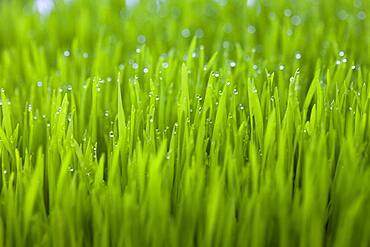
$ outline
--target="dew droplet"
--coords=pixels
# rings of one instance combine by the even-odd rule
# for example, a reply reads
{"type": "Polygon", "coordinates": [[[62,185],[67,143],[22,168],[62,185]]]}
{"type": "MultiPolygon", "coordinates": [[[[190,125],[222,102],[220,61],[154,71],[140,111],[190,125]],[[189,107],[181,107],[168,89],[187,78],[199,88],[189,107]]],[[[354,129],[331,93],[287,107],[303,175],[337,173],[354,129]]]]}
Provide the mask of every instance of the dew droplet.
{"type": "Polygon", "coordinates": [[[93,147],[94,159],[97,159],[97,148],[95,144],[93,147]]]}
{"type": "Polygon", "coordinates": [[[181,31],[181,35],[185,38],[189,38],[191,34],[190,30],[187,28],[186,28],[181,31]]]}
{"type": "Polygon", "coordinates": [[[166,69],[170,66],[169,65],[167,62],[164,62],[162,65],[163,68],[166,69]]]}
{"type": "Polygon", "coordinates": [[[285,66],[281,64],[280,66],[279,64],[279,70],[282,71],[285,69],[285,66]]]}
{"type": "Polygon", "coordinates": [[[37,81],[37,87],[42,87],[43,86],[43,82],[41,81],[37,81]]]}
{"type": "Polygon", "coordinates": [[[199,38],[202,38],[204,35],[204,31],[202,29],[198,28],[195,32],[195,36],[199,38]]]}
{"type": "Polygon", "coordinates": [[[114,137],[114,132],[112,131],[109,132],[109,137],[112,138],[114,137]]]}
{"type": "Polygon", "coordinates": [[[302,57],[301,53],[297,52],[295,55],[295,59],[300,60],[302,57]]]}
{"type": "Polygon", "coordinates": [[[296,15],[292,17],[291,21],[293,25],[297,26],[301,24],[301,17],[296,15]]]}
{"type": "Polygon", "coordinates": [[[58,108],[56,112],[56,115],[59,115],[61,113],[62,109],[63,108],[59,107],[58,108]]]}
{"type": "Polygon", "coordinates": [[[238,95],[238,90],[235,88],[233,91],[233,93],[234,95],[238,95]]]}
{"type": "Polygon", "coordinates": [[[348,14],[345,10],[341,10],[339,11],[338,11],[337,15],[340,20],[346,20],[347,19],[349,15],[348,14]]]}
{"type": "Polygon", "coordinates": [[[360,11],[359,13],[358,11],[357,18],[360,20],[365,20],[366,18],[366,13],[364,11],[360,11]]]}
{"type": "Polygon", "coordinates": [[[68,122],[71,122],[72,120],[72,113],[69,113],[67,117],[68,122]]]}
{"type": "Polygon", "coordinates": [[[138,35],[137,40],[138,43],[143,44],[146,42],[146,37],[143,35],[138,35]]]}
{"type": "Polygon", "coordinates": [[[36,0],[35,3],[36,10],[38,11],[41,16],[48,16],[50,14],[54,7],[54,2],[51,0],[36,0]]]}
{"type": "Polygon", "coordinates": [[[129,80],[131,84],[135,85],[136,83],[137,78],[135,75],[134,77],[130,77],[129,80]]]}
{"type": "Polygon", "coordinates": [[[251,8],[252,7],[256,4],[256,0],[248,0],[246,1],[247,7],[251,8]]]}
{"type": "Polygon", "coordinates": [[[248,33],[251,33],[252,34],[256,32],[256,30],[255,26],[251,25],[249,25],[247,29],[248,33]]]}
{"type": "Polygon", "coordinates": [[[286,9],[284,10],[284,14],[286,17],[290,17],[292,15],[292,11],[290,9],[286,9]]]}
{"type": "Polygon", "coordinates": [[[234,61],[230,61],[230,63],[229,64],[231,68],[235,68],[236,66],[236,62],[234,61]]]}
{"type": "Polygon", "coordinates": [[[224,41],[222,46],[223,46],[224,49],[228,49],[230,46],[230,42],[226,41],[224,41]]]}
{"type": "Polygon", "coordinates": [[[339,54],[340,57],[343,57],[345,55],[344,51],[340,51],[339,54]]]}
{"type": "Polygon", "coordinates": [[[69,50],[65,50],[63,54],[65,57],[69,57],[71,54],[69,50]]]}
{"type": "Polygon", "coordinates": [[[32,111],[32,105],[30,104],[28,104],[28,109],[27,107],[29,113],[30,112],[32,111]]]}

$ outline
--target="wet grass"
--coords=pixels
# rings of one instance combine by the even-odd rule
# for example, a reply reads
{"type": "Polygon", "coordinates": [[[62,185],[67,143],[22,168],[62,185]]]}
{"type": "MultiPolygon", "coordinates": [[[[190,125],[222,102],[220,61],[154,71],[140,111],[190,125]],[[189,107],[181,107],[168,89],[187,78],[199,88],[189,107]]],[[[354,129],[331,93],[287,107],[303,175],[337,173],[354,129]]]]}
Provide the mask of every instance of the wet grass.
{"type": "Polygon", "coordinates": [[[369,84],[370,6],[368,1],[333,0],[311,1],[219,1],[203,0],[129,1],[130,7],[123,1],[34,1],[2,0],[0,7],[0,40],[0,246],[370,246],[370,145],[370,88],[369,84]]]}

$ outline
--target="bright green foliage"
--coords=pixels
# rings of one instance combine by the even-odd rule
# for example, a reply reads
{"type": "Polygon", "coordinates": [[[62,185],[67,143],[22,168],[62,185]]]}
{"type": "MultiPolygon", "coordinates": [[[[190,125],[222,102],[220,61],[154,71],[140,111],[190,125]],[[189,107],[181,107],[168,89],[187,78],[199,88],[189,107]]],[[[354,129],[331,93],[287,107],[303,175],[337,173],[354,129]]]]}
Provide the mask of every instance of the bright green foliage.
{"type": "Polygon", "coordinates": [[[365,0],[247,0],[143,0],[127,7],[123,0],[95,0],[52,1],[0,0],[0,172],[0,246],[295,246],[370,246],[370,69],[370,2],[365,0]]]}

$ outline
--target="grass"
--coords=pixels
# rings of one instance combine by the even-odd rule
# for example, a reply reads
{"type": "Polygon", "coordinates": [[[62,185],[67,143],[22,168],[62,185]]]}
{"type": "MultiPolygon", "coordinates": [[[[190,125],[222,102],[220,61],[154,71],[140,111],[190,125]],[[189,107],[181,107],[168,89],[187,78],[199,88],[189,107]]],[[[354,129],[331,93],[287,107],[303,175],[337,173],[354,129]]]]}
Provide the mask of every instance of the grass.
{"type": "Polygon", "coordinates": [[[4,0],[0,2],[0,70],[0,246],[363,246],[370,246],[370,85],[369,57],[370,37],[370,2],[363,0],[270,1],[208,0],[131,1],[103,0],[46,1],[4,0]]]}

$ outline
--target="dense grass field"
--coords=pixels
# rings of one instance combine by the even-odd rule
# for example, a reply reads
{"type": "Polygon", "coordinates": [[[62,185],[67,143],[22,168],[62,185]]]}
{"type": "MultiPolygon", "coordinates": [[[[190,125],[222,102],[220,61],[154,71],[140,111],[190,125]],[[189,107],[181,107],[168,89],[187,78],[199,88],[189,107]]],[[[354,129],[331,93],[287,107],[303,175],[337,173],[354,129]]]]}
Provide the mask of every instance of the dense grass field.
{"type": "Polygon", "coordinates": [[[370,2],[366,0],[183,0],[63,0],[0,0],[0,246],[170,246],[305,246],[309,247],[330,246],[370,247],[370,2]]]}

